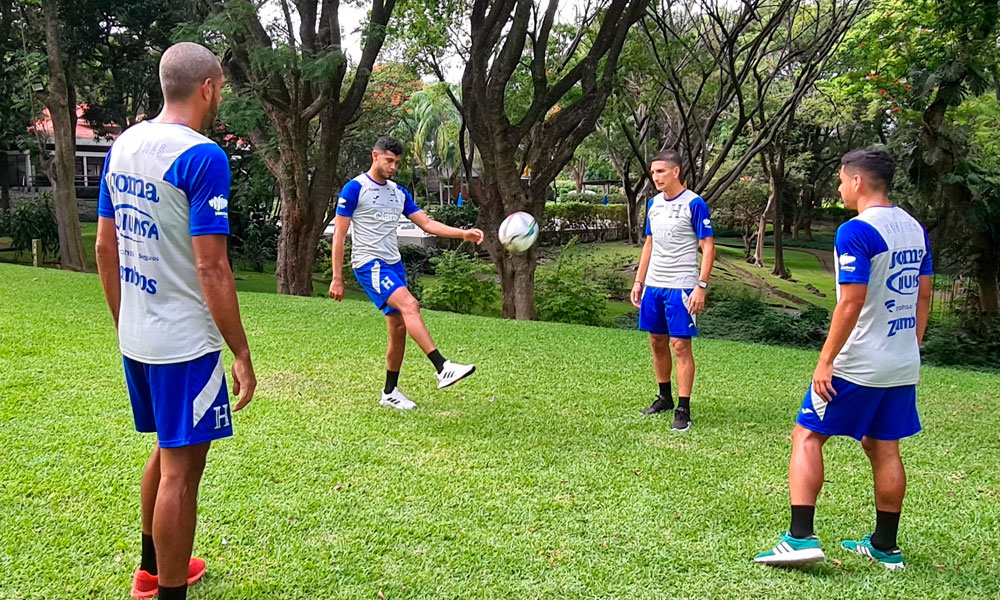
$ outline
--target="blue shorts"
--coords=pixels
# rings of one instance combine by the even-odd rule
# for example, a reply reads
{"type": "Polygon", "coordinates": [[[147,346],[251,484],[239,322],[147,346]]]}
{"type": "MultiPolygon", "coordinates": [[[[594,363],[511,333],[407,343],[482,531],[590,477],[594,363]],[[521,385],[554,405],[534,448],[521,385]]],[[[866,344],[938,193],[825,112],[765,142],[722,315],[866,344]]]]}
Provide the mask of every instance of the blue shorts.
{"type": "Polygon", "coordinates": [[[698,333],[694,316],[688,312],[687,302],[692,290],[651,287],[647,287],[644,291],[641,302],[639,314],[639,329],[654,334],[662,335],[669,334],[670,337],[683,339],[697,337],[698,333]]]}
{"type": "Polygon", "coordinates": [[[796,422],[807,429],[825,435],[850,436],[860,441],[864,436],[880,440],[897,440],[914,435],[921,430],[916,404],[916,385],[885,388],[877,388],[862,386],[834,376],[832,382],[837,394],[829,403],[813,392],[811,384],[806,394],[796,422]]]}
{"type": "Polygon", "coordinates": [[[402,262],[389,263],[376,259],[353,270],[358,282],[378,309],[387,315],[400,312],[388,305],[388,299],[397,289],[407,287],[407,280],[404,266],[402,262]]]}
{"type": "Polygon", "coordinates": [[[229,399],[221,353],[216,351],[187,362],[171,364],[146,364],[123,356],[125,374],[137,432],[157,432],[159,446],[167,448],[193,445],[233,435],[229,399]]]}

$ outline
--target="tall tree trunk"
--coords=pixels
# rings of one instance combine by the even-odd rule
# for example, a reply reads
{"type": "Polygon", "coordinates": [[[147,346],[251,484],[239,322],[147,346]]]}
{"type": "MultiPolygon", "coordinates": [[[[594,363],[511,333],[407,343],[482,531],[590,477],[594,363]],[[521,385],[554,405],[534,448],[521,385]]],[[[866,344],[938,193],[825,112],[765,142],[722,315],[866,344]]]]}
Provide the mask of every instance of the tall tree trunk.
{"type": "Polygon", "coordinates": [[[581,157],[571,170],[575,185],[575,190],[577,194],[581,194],[583,191],[583,183],[585,178],[586,166],[586,160],[581,157]]]}
{"type": "MultiPolygon", "coordinates": [[[[499,242],[495,235],[487,235],[483,244],[496,265],[501,280],[503,317],[521,320],[534,320],[536,316],[534,297],[534,279],[537,255],[536,246],[521,254],[510,254],[499,242]]],[[[483,171],[495,174],[488,181],[482,181],[483,200],[480,204],[479,220],[478,224],[484,231],[495,232],[506,215],[517,210],[523,210],[532,214],[540,221],[541,211],[532,209],[515,168],[507,169],[507,181],[498,181],[497,177],[503,170],[486,167],[483,171]]]]}
{"type": "Polygon", "coordinates": [[[75,188],[75,140],[76,110],[73,90],[68,81],[59,36],[58,0],[43,0],[50,90],[46,96],[46,103],[52,121],[55,150],[48,174],[54,187],[55,209],[58,227],[60,263],[62,268],[78,271],[86,271],[75,188]]]}
{"type": "Polygon", "coordinates": [[[4,162],[0,166],[0,212],[10,211],[10,197],[8,175],[8,166],[6,163],[7,157],[3,155],[4,162]]]}
{"type": "MultiPolygon", "coordinates": [[[[986,243],[989,247],[980,247],[981,252],[977,267],[976,275],[979,288],[980,312],[984,315],[997,316],[1000,312],[1000,289],[998,289],[998,272],[1000,265],[996,248],[990,243],[988,239],[984,239],[979,245],[986,243]]],[[[978,236],[984,238],[987,236],[978,236]]]]}

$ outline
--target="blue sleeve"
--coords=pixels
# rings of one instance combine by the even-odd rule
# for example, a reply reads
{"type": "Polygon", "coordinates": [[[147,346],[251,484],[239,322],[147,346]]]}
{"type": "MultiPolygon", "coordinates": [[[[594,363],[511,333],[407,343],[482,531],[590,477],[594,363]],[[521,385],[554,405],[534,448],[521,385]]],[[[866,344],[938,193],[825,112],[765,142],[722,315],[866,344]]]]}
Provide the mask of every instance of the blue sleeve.
{"type": "Polygon", "coordinates": [[[836,234],[835,243],[835,253],[838,264],[838,283],[843,284],[859,283],[864,284],[869,284],[871,269],[871,262],[878,255],[888,251],[888,247],[880,234],[872,226],[865,222],[857,219],[852,219],[839,227],[836,234]]]}
{"type": "Polygon", "coordinates": [[[421,210],[416,204],[407,188],[399,187],[404,196],[404,200],[403,215],[407,217],[421,210]]]}
{"type": "Polygon", "coordinates": [[[339,197],[337,206],[336,215],[351,218],[356,210],[361,189],[361,183],[355,180],[351,180],[342,187],[339,197]]]}
{"type": "Polygon", "coordinates": [[[114,208],[107,182],[108,169],[110,160],[111,152],[109,151],[105,158],[104,165],[102,170],[98,202],[98,216],[106,218],[114,218],[114,208]]]}
{"type": "Polygon", "coordinates": [[[700,196],[691,201],[689,205],[693,230],[699,240],[709,237],[714,237],[714,232],[708,207],[704,200],[700,196]]]}
{"type": "Polygon", "coordinates": [[[933,265],[931,247],[926,229],[924,229],[925,253],[919,269],[919,276],[928,276],[933,275],[933,265]]]}
{"type": "Polygon", "coordinates": [[[651,229],[649,217],[649,212],[653,202],[654,198],[650,198],[647,202],[645,214],[645,235],[648,236],[652,234],[651,229]]]}
{"type": "Polygon", "coordinates": [[[185,193],[189,203],[189,227],[191,236],[218,234],[228,235],[230,231],[228,209],[230,189],[230,168],[228,158],[224,151],[215,143],[204,143],[192,147],[179,156],[164,175],[164,180],[185,193]]]}

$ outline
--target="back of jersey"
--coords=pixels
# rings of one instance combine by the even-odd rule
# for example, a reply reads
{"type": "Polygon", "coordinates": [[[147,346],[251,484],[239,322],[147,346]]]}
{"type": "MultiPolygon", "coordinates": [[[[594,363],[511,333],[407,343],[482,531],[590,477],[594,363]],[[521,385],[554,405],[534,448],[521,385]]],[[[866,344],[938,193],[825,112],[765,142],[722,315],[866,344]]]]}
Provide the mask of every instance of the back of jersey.
{"type": "Polygon", "coordinates": [[[228,208],[230,177],[228,158],[217,144],[184,125],[171,123],[142,122],[123,132],[112,146],[105,162],[98,208],[99,216],[114,219],[117,233],[121,302],[119,317],[119,341],[122,353],[129,358],[149,364],[163,364],[185,362],[222,349],[222,338],[206,305],[197,274],[191,236],[229,233],[228,208]]]}
{"type": "Polygon", "coordinates": [[[834,374],[853,383],[873,387],[892,387],[915,384],[919,379],[920,356],[916,335],[917,320],[916,311],[920,276],[932,275],[932,262],[928,238],[924,227],[903,209],[893,206],[878,206],[869,208],[838,228],[835,244],[838,276],[838,299],[841,284],[860,283],[868,285],[865,301],[855,329],[834,362],[834,374]]]}

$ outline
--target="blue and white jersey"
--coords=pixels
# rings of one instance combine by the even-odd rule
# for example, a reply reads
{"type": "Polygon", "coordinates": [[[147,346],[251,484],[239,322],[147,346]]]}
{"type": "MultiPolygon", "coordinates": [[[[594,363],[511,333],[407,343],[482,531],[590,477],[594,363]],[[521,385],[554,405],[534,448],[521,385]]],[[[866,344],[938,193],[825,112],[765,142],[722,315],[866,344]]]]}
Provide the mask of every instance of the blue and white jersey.
{"type": "Polygon", "coordinates": [[[697,286],[699,275],[698,253],[700,240],[714,235],[708,208],[704,200],[692,191],[685,189],[682,193],[671,199],[665,198],[662,191],[647,202],[645,234],[652,237],[652,251],[644,285],[650,287],[681,289],[691,289],[697,286]]]}
{"type": "Polygon", "coordinates": [[[389,264],[401,261],[397,238],[397,226],[401,214],[407,217],[420,210],[407,190],[390,180],[383,184],[374,181],[366,172],[345,184],[340,193],[336,214],[351,218],[351,259],[353,268],[357,269],[376,258],[389,264]]]}
{"type": "Polygon", "coordinates": [[[838,228],[835,241],[838,301],[841,293],[840,284],[860,283],[868,285],[865,301],[855,328],[834,362],[834,375],[858,385],[881,388],[916,384],[919,379],[920,357],[916,334],[916,309],[920,276],[933,274],[929,241],[924,227],[900,207],[870,207],[838,228]]]}
{"type": "Polygon", "coordinates": [[[101,183],[98,210],[99,217],[115,219],[120,266],[121,298],[119,321],[119,341],[122,354],[141,363],[162,364],[185,362],[222,349],[222,338],[204,300],[195,265],[192,236],[212,234],[229,234],[228,201],[230,190],[230,172],[227,156],[217,144],[184,125],[146,121],[127,129],[115,141],[106,159],[101,183]]]}

